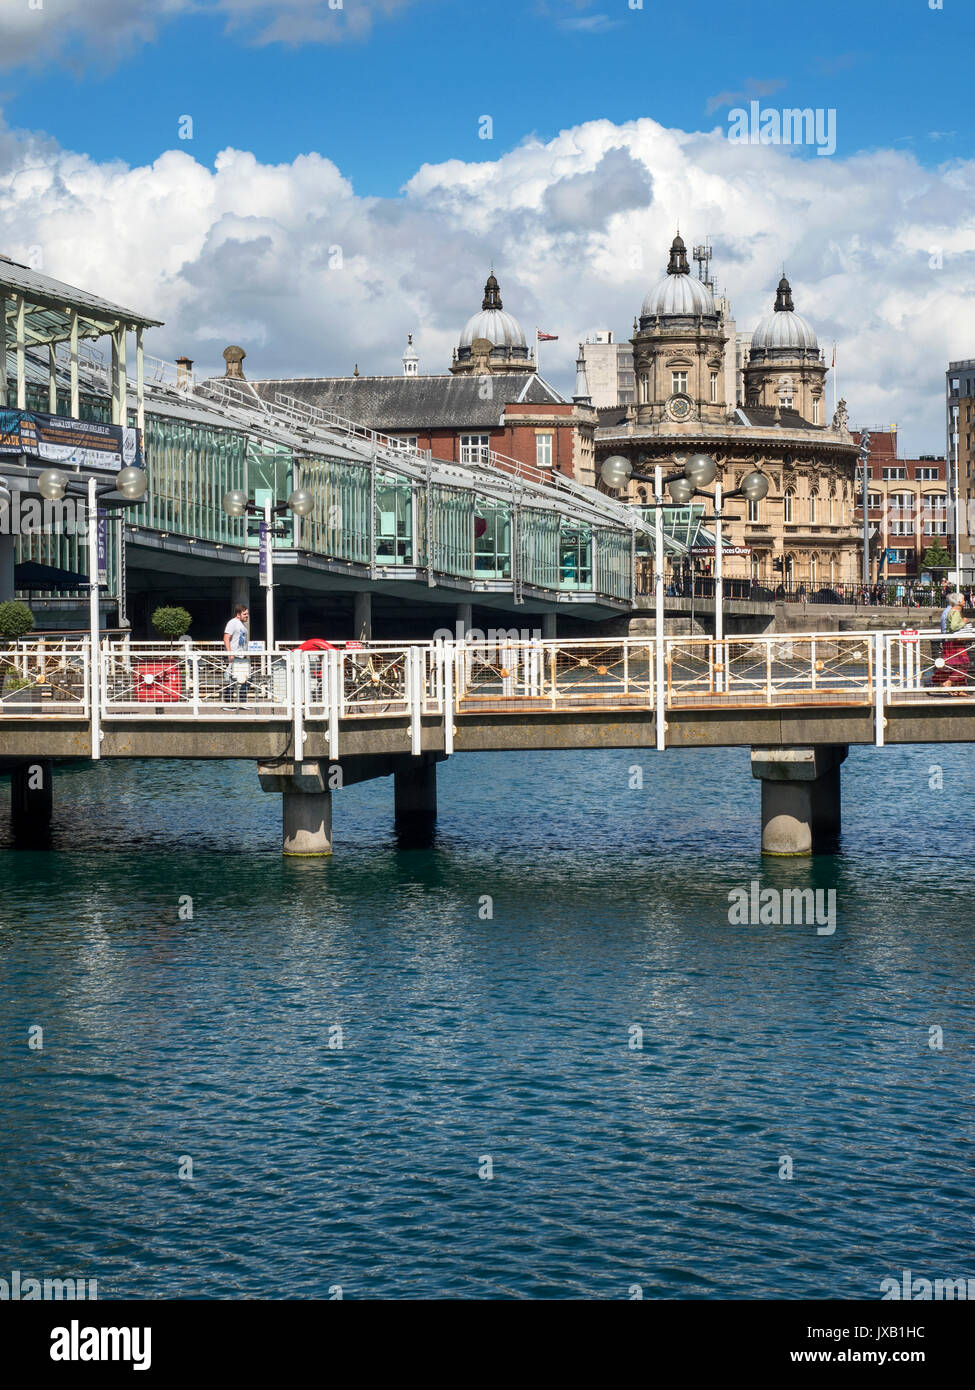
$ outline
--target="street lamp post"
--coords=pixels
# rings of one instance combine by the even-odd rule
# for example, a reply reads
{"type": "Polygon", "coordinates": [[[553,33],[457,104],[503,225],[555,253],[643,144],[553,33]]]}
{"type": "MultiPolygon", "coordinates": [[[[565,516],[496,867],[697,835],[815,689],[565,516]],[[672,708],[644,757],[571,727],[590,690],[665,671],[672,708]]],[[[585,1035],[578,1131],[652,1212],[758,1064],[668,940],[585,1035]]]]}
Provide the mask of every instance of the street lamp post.
{"type": "Polygon", "coordinates": [[[678,472],[664,476],[662,465],[655,465],[653,476],[635,473],[629,459],[621,455],[614,455],[605,460],[601,469],[601,477],[606,486],[616,489],[622,488],[631,480],[653,482],[655,515],[655,631],[656,747],[661,751],[665,748],[664,729],[664,547],[663,509],[666,504],[664,493],[665,485],[675,495],[673,485],[679,482],[688,484],[692,492],[701,484],[712,481],[716,472],[715,461],[706,455],[698,454],[691,457],[678,472]]]}
{"type": "Polygon", "coordinates": [[[860,458],[862,474],[862,511],[863,533],[862,582],[867,590],[870,586],[869,533],[869,523],[868,462],[871,438],[869,431],[865,431],[861,434],[860,451],[860,458]]]}
{"type": "MultiPolygon", "coordinates": [[[[87,483],[87,519],[89,595],[89,633],[91,656],[90,694],[91,704],[91,756],[93,760],[100,760],[100,605],[99,598],[100,576],[99,570],[101,527],[98,511],[99,498],[105,499],[111,494],[118,494],[112,501],[113,507],[124,507],[141,501],[148,487],[145,469],[129,466],[121,469],[110,481],[89,476],[87,483]]],[[[48,501],[62,501],[75,477],[52,467],[43,471],[37,479],[38,492],[48,501]]]]}
{"type": "Polygon", "coordinates": [[[313,510],[314,500],[310,492],[304,489],[294,489],[285,503],[273,503],[268,496],[261,507],[249,500],[246,494],[240,490],[229,491],[223,496],[222,507],[227,515],[236,518],[246,515],[262,517],[261,526],[261,584],[266,590],[266,647],[269,659],[274,647],[273,558],[274,518],[283,515],[289,510],[297,517],[307,516],[313,510]]]}

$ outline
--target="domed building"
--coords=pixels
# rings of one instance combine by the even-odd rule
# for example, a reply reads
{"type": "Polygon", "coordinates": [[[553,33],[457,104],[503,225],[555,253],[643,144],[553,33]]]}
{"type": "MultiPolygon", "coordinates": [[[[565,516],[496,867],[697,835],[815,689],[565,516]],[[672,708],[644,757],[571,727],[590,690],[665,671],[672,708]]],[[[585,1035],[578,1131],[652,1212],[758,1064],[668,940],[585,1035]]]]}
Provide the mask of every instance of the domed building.
{"type": "Polygon", "coordinates": [[[519,372],[534,373],[536,368],[533,354],[527,346],[525,336],[516,318],[504,310],[498,281],[492,270],[486,282],[481,310],[469,319],[462,330],[450,369],[453,374],[472,374],[477,375],[519,372]]]}
{"type": "MultiPolygon", "coordinates": [[[[702,265],[699,276],[691,275],[686,244],[678,233],[672,241],[666,273],[645,295],[632,335],[636,399],[600,409],[595,442],[597,471],[605,457],[620,454],[630,459],[636,472],[649,475],[657,463],[670,473],[691,453],[704,452],[714,456],[725,491],[736,488],[747,473],[759,468],[769,479],[769,493],[760,503],[731,505],[724,535],[733,552],[726,557],[725,576],[753,579],[774,589],[780,583],[803,584],[808,592],[858,581],[860,538],[854,515],[857,448],[847,426],[843,401],[828,423],[825,402],[827,368],[813,326],[795,310],[789,281],[782,275],[773,308],[758,324],[747,347],[736,331],[730,305],[703,273],[711,258],[710,246],[694,246],[692,255],[702,265]]],[[[709,574],[708,540],[705,536],[696,557],[687,533],[683,552],[672,536],[674,562],[709,574]]],[[[628,501],[650,508],[653,487],[638,479],[628,486],[628,501]]],[[[688,508],[664,512],[669,524],[695,527],[688,508]]]]}
{"type": "Polygon", "coordinates": [[[815,426],[825,423],[825,380],[827,369],[813,328],[804,317],[795,311],[790,283],[784,274],[779,283],[773,311],[763,317],[752,335],[750,350],[744,373],[746,407],[779,407],[793,409],[815,426]]]}
{"type": "Polygon", "coordinates": [[[678,233],[672,243],[666,275],[651,288],[643,302],[636,331],[632,339],[636,390],[636,418],[643,425],[666,418],[678,423],[694,420],[722,421],[727,415],[724,381],[724,349],[727,339],[722,317],[708,284],[690,275],[686,246],[678,233]]]}

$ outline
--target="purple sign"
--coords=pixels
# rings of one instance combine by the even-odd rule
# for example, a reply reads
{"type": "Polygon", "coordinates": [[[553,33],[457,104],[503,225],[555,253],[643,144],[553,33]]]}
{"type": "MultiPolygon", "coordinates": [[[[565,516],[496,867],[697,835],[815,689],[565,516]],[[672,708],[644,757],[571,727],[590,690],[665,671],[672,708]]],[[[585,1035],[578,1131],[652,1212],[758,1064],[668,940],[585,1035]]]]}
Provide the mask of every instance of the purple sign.
{"type": "Polygon", "coordinates": [[[270,540],[269,529],[265,521],[261,521],[259,528],[259,582],[261,587],[270,587],[269,558],[269,550],[270,540]]]}
{"type": "Polygon", "coordinates": [[[107,586],[108,579],[107,568],[108,536],[108,523],[107,514],[100,511],[97,518],[96,539],[96,579],[99,586],[107,586]]]}

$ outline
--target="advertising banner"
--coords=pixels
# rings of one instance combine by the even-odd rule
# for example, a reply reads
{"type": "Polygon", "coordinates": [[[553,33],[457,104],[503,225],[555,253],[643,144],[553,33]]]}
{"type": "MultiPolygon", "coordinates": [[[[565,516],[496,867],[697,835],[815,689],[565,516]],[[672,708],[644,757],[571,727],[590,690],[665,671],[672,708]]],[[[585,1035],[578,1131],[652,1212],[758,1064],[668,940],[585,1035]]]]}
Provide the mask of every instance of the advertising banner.
{"type": "Polygon", "coordinates": [[[259,530],[259,583],[261,587],[270,587],[269,558],[269,546],[270,542],[269,529],[265,522],[261,520],[259,530]]]}
{"type": "Polygon", "coordinates": [[[79,420],[18,409],[0,409],[0,457],[22,455],[49,463],[107,472],[117,472],[128,466],[145,467],[139,430],[131,427],[79,420]]]}
{"type": "Polygon", "coordinates": [[[106,586],[108,581],[107,568],[108,542],[108,519],[106,514],[100,510],[97,521],[96,580],[99,586],[106,586]]]}
{"type": "MultiPolygon", "coordinates": [[[[726,557],[743,556],[749,556],[753,553],[751,547],[722,545],[722,555],[726,557]]],[[[714,557],[716,548],[714,545],[697,545],[690,548],[691,555],[697,557],[709,556],[714,557]]]]}

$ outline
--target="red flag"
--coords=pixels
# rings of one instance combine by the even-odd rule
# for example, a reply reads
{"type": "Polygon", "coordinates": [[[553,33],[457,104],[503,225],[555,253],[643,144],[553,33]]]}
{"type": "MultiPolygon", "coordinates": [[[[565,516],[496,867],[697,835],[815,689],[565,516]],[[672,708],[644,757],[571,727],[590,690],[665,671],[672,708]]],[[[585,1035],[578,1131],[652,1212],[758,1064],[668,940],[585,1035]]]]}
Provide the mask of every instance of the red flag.
{"type": "Polygon", "coordinates": [[[554,335],[542,332],[543,331],[536,329],[536,335],[537,341],[558,341],[558,335],[554,335]]]}

